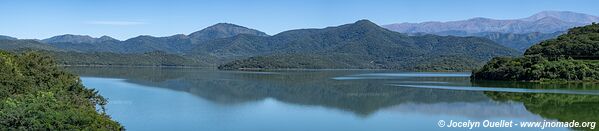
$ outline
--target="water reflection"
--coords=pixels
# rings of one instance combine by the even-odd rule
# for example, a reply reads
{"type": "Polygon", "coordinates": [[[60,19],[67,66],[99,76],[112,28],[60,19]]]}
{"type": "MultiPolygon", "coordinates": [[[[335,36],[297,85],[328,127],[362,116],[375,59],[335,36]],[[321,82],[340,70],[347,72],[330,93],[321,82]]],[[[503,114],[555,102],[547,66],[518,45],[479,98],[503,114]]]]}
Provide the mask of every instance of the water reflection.
{"type": "MultiPolygon", "coordinates": [[[[350,111],[361,116],[366,116],[379,110],[403,103],[445,103],[486,101],[490,100],[482,92],[460,91],[427,89],[411,88],[399,88],[385,85],[385,83],[393,83],[393,79],[377,79],[343,81],[330,79],[334,77],[363,73],[373,73],[373,71],[328,71],[322,72],[308,71],[266,73],[254,73],[231,71],[224,71],[189,69],[147,68],[98,68],[94,69],[84,68],[69,68],[73,71],[83,76],[106,77],[112,78],[116,77],[125,79],[129,82],[149,86],[188,92],[199,97],[221,104],[232,104],[255,101],[271,98],[284,102],[303,105],[314,105],[350,111]]],[[[429,78],[405,79],[412,81],[421,81],[417,79],[427,79],[427,81],[440,81],[467,82],[466,78],[439,77],[441,78],[429,78]]]]}
{"type": "MultiPolygon", "coordinates": [[[[578,95],[556,94],[530,93],[516,93],[494,92],[484,92],[494,100],[501,101],[514,101],[523,102],[527,110],[533,113],[538,114],[546,118],[552,119],[556,119],[560,121],[566,122],[570,122],[574,120],[581,122],[599,122],[599,96],[593,95],[578,95]]],[[[578,129],[589,130],[589,128],[576,128],[578,129]]]]}
{"type": "Polygon", "coordinates": [[[346,111],[363,118],[369,117],[379,111],[409,113],[428,115],[458,116],[470,119],[478,119],[509,118],[525,120],[540,120],[544,119],[564,121],[599,121],[599,97],[596,90],[598,86],[592,83],[570,83],[566,84],[486,81],[470,81],[468,73],[425,73],[421,76],[416,73],[390,73],[386,71],[366,71],[362,70],[342,71],[305,71],[259,72],[222,71],[207,69],[153,68],[91,68],[71,67],[70,70],[82,76],[94,77],[121,78],[127,82],[152,87],[185,92],[219,105],[236,105],[273,99],[278,101],[295,105],[315,106],[346,111]],[[579,95],[589,93],[594,95],[579,95]]]}

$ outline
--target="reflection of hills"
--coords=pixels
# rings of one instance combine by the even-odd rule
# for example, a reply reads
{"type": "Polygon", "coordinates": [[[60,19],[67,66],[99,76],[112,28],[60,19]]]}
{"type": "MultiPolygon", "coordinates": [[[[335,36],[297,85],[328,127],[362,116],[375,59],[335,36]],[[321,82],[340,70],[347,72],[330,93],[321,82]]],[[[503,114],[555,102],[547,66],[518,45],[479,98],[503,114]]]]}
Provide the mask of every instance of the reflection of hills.
{"type": "Polygon", "coordinates": [[[442,103],[429,103],[425,104],[419,103],[403,103],[400,105],[385,109],[386,110],[400,112],[409,112],[437,116],[442,115],[446,115],[465,116],[471,119],[478,120],[487,120],[499,116],[506,118],[523,118],[529,120],[542,120],[542,117],[527,111],[523,104],[519,102],[503,102],[499,103],[491,100],[487,101],[473,102],[464,102],[442,103]]]}
{"type": "MultiPolygon", "coordinates": [[[[386,83],[398,82],[398,79],[370,80],[335,80],[330,78],[374,71],[326,71],[312,72],[308,71],[298,72],[276,72],[272,73],[250,72],[241,72],[194,69],[169,69],[147,68],[69,68],[73,71],[83,76],[126,78],[128,82],[155,87],[159,87],[188,92],[195,95],[214,102],[224,104],[247,102],[273,98],[287,103],[330,107],[350,111],[360,115],[368,115],[380,109],[398,105],[404,103],[442,103],[488,101],[489,100],[483,93],[479,92],[426,89],[385,86],[386,83]]],[[[400,79],[404,81],[467,81],[467,78],[415,78],[413,79],[400,79]]]]}
{"type": "Polygon", "coordinates": [[[502,87],[519,88],[540,89],[567,89],[588,90],[595,90],[599,89],[599,83],[593,82],[565,82],[567,83],[559,82],[531,82],[509,81],[502,81],[500,82],[496,81],[476,80],[472,82],[474,86],[487,87],[502,87]]]}
{"type": "MultiPolygon", "coordinates": [[[[570,122],[573,120],[580,122],[586,122],[590,121],[595,122],[599,121],[599,96],[593,95],[577,95],[555,94],[526,93],[512,93],[490,92],[485,92],[485,94],[495,100],[504,101],[516,101],[523,102],[528,111],[533,113],[538,114],[544,117],[552,119],[556,119],[563,122],[570,122]]],[[[580,128],[584,130],[589,130],[589,128],[580,128]]]]}
{"type": "Polygon", "coordinates": [[[546,118],[562,121],[599,121],[599,96],[583,95],[524,93],[482,92],[393,87],[384,85],[388,83],[403,83],[433,85],[446,85],[467,86],[471,85],[483,87],[554,88],[596,89],[596,85],[587,83],[553,84],[510,82],[503,82],[477,81],[470,83],[469,78],[459,77],[420,77],[410,78],[392,77],[385,79],[378,78],[374,79],[336,80],[331,78],[342,76],[352,76],[352,74],[371,73],[377,71],[345,71],[295,72],[276,72],[272,73],[223,71],[204,69],[137,68],[136,68],[68,68],[83,76],[123,78],[132,83],[187,92],[205,99],[222,104],[232,104],[262,100],[268,98],[273,98],[287,103],[320,106],[345,110],[365,116],[384,108],[394,111],[411,111],[429,114],[437,112],[444,114],[460,115],[475,118],[482,118],[486,116],[475,114],[499,114],[503,116],[526,115],[526,112],[518,112],[522,107],[518,105],[502,104],[493,104],[493,101],[511,101],[522,102],[527,110],[546,118]],[[496,112],[505,110],[489,110],[498,108],[505,109],[512,109],[511,112],[496,112]]]}
{"type": "MultiPolygon", "coordinates": [[[[499,101],[513,101],[522,102],[528,111],[550,119],[556,119],[563,122],[570,122],[573,120],[580,122],[591,121],[595,122],[599,121],[599,96],[595,95],[585,95],[563,94],[537,93],[516,93],[494,92],[485,92],[485,94],[494,100],[499,101]]],[[[482,81],[473,81],[473,85],[484,87],[506,87],[521,88],[544,89],[564,89],[587,90],[595,90],[599,89],[599,83],[585,82],[563,83],[549,83],[527,82],[504,82],[482,81]]],[[[575,128],[582,130],[591,130],[588,128],[575,128]]]]}

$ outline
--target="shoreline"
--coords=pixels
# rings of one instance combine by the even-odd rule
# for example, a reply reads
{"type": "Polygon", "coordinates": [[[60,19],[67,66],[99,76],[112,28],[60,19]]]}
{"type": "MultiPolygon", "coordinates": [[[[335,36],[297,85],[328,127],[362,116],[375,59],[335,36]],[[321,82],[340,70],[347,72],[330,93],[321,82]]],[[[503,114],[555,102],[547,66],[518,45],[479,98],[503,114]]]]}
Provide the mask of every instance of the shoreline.
{"type": "Polygon", "coordinates": [[[367,71],[391,71],[414,72],[470,72],[473,70],[407,70],[385,69],[372,69],[340,68],[326,68],[320,69],[298,68],[284,68],[272,69],[256,68],[252,68],[230,69],[220,69],[216,66],[159,66],[139,65],[59,65],[57,66],[66,67],[108,67],[141,68],[187,68],[210,69],[214,69],[218,70],[227,71],[334,71],[353,70],[358,71],[362,70],[367,71]]]}
{"type": "MultiPolygon", "coordinates": [[[[251,68],[245,68],[232,70],[228,69],[219,69],[216,67],[187,66],[154,66],[132,65],[57,65],[63,67],[97,67],[102,68],[100,67],[129,68],[164,68],[187,69],[210,69],[224,71],[230,71],[253,72],[258,72],[265,71],[263,72],[274,71],[388,71],[411,72],[431,72],[442,73],[447,72],[445,73],[466,72],[472,72],[472,70],[437,70],[439,71],[431,70],[405,70],[383,69],[343,69],[337,68],[321,69],[317,69],[287,68],[273,69],[251,68]]],[[[553,80],[531,80],[527,81],[517,80],[491,80],[475,79],[471,79],[471,81],[491,81],[514,82],[538,83],[552,84],[559,83],[599,83],[599,81],[592,81],[594,80],[588,81],[581,80],[575,81],[553,80]]]]}
{"type": "Polygon", "coordinates": [[[128,67],[151,68],[215,68],[217,67],[213,67],[207,66],[209,67],[203,66],[160,66],[142,65],[59,65],[57,66],[64,67],[128,67]]]}

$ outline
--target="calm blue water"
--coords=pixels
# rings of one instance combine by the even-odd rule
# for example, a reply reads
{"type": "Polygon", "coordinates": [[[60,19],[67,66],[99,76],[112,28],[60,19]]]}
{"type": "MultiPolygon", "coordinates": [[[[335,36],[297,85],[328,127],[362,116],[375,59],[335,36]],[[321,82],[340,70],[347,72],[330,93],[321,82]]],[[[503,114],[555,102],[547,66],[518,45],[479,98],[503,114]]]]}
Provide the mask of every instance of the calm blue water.
{"type": "MultiPolygon", "coordinates": [[[[277,72],[242,72],[201,69],[131,68],[69,68],[74,72],[81,75],[85,86],[99,90],[102,95],[110,100],[106,110],[113,118],[121,123],[129,130],[210,130],[223,131],[250,130],[254,131],[271,130],[299,131],[314,130],[328,131],[333,130],[375,130],[379,131],[416,130],[468,130],[464,128],[450,128],[437,126],[439,120],[450,121],[489,121],[511,120],[515,122],[526,121],[565,121],[572,119],[583,121],[597,119],[597,96],[586,92],[596,92],[593,85],[551,85],[523,83],[470,82],[468,73],[407,73],[388,71],[299,71],[277,72]],[[553,102],[544,102],[522,98],[518,96],[529,96],[553,102]],[[558,99],[566,97],[571,101],[566,104],[554,104],[562,102],[558,99]],[[551,89],[542,89],[538,87],[551,87],[551,89]],[[581,88],[573,89],[573,86],[581,88]]],[[[479,128],[473,129],[484,130],[541,130],[538,128],[479,128]]],[[[549,128],[543,130],[569,130],[572,128],[549,128]]]]}

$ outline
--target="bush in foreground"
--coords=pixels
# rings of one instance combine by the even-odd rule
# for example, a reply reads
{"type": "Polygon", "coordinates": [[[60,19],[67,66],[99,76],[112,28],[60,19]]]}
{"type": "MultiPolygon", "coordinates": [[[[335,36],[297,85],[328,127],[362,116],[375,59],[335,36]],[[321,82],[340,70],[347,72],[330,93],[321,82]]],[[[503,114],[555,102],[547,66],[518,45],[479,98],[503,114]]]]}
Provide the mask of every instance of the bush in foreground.
{"type": "Polygon", "coordinates": [[[0,130],[123,130],[123,128],[119,123],[112,120],[104,111],[104,107],[107,103],[106,99],[99,95],[97,91],[85,88],[81,83],[78,76],[69,73],[59,68],[51,58],[35,53],[25,53],[17,55],[2,51],[0,51],[0,130]]]}

